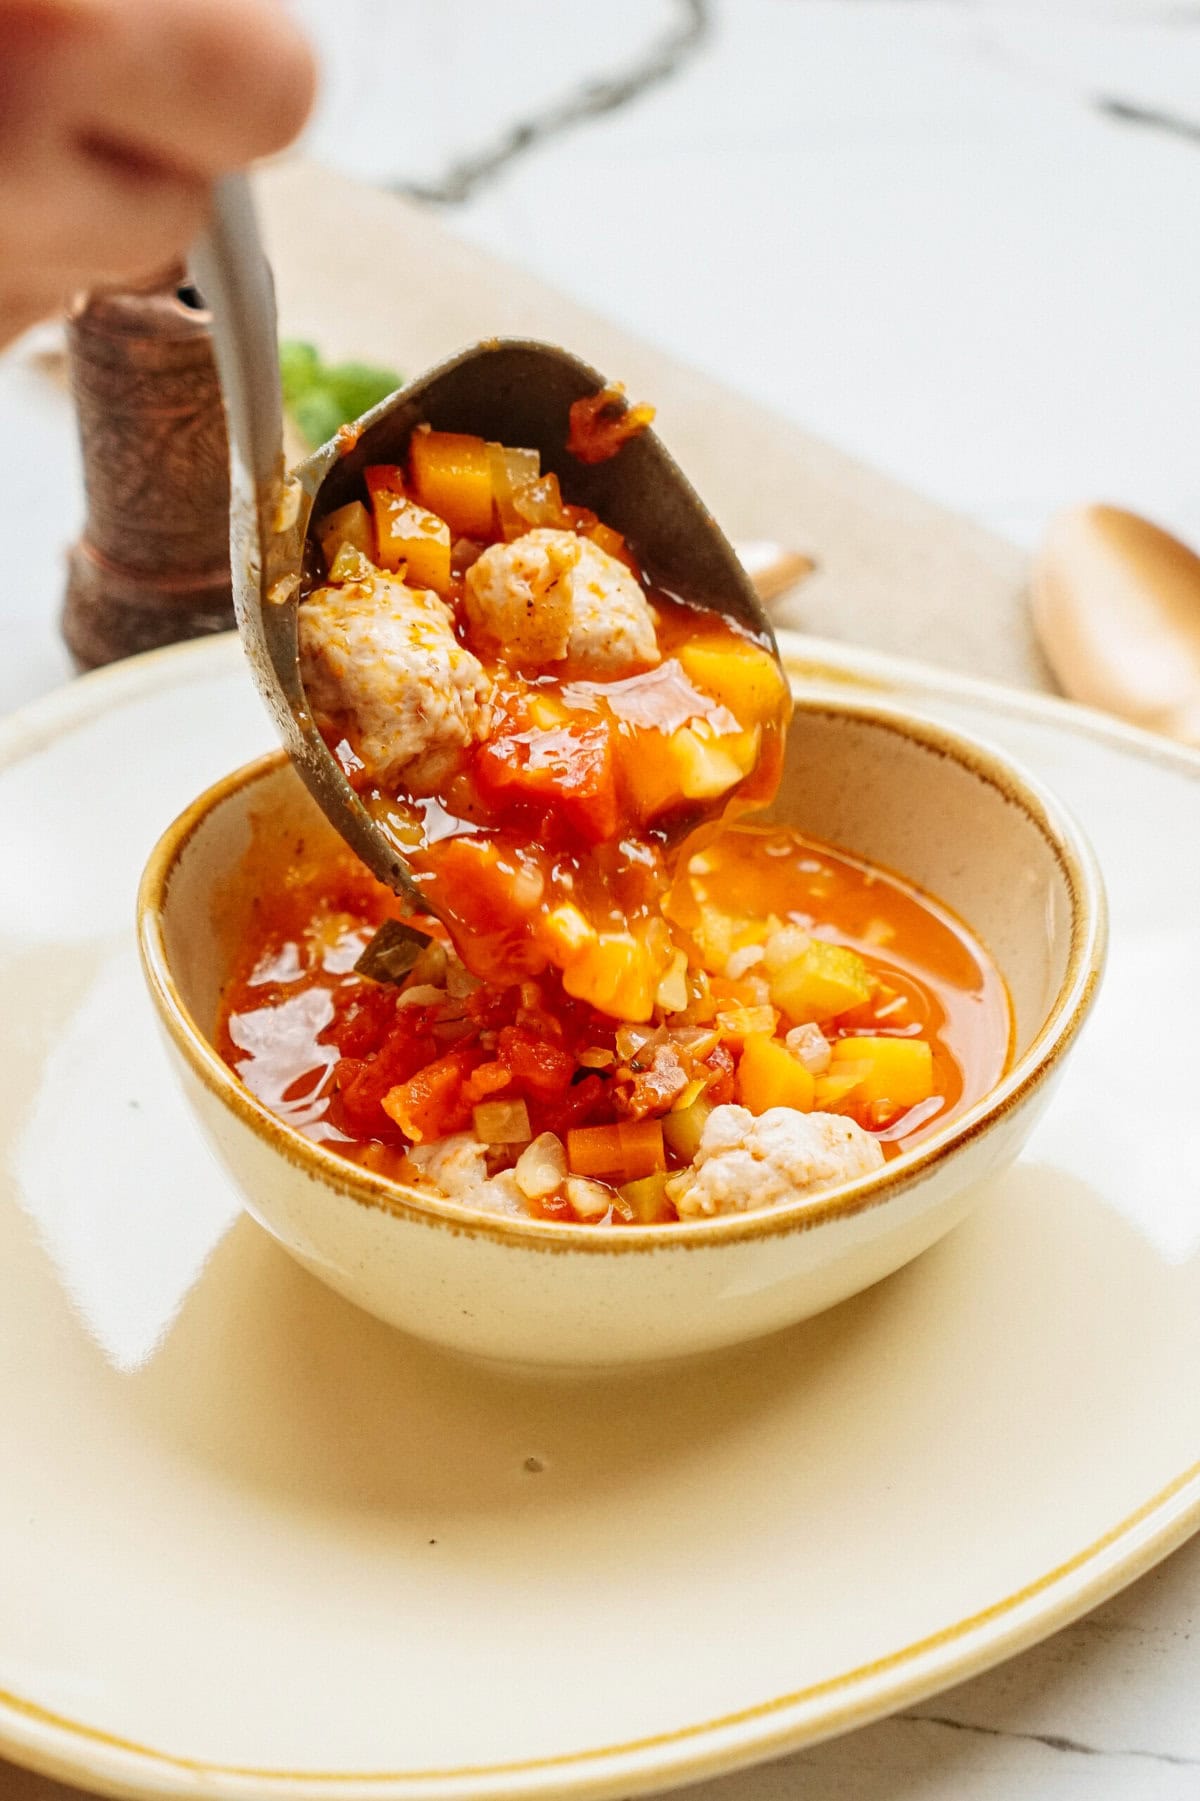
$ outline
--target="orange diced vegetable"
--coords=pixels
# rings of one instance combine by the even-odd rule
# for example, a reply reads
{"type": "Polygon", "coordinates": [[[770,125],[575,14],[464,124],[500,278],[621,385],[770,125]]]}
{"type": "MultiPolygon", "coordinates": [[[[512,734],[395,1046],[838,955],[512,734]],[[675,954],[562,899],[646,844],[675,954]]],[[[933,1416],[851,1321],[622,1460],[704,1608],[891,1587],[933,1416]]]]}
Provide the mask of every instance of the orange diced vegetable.
{"type": "Polygon", "coordinates": [[[616,1124],[572,1129],[567,1135],[568,1163],[573,1174],[595,1177],[613,1177],[619,1182],[630,1182],[666,1168],[662,1123],[657,1118],[636,1121],[623,1121],[616,1124]]]}
{"type": "Polygon", "coordinates": [[[764,649],[744,641],[723,639],[719,642],[694,641],[683,645],[676,654],[684,670],[696,686],[728,708],[745,729],[779,715],[785,709],[787,692],[785,680],[774,657],[764,649]]]}
{"type": "Polygon", "coordinates": [[[815,1079],[814,1094],[814,1107],[820,1111],[841,1111],[857,1105],[861,1099],[861,1088],[870,1067],[863,1061],[846,1062],[815,1079]]]}
{"type": "Polygon", "coordinates": [[[392,571],[406,566],[406,579],[411,586],[431,588],[444,596],[452,584],[450,528],[441,518],[406,497],[400,471],[393,466],[368,466],[363,475],[371,497],[380,565],[392,571]]]}
{"type": "Polygon", "coordinates": [[[754,1114],[761,1114],[774,1107],[789,1107],[804,1111],[812,1110],[814,1095],[814,1078],[799,1060],[771,1035],[757,1033],[746,1036],[737,1071],[738,1100],[754,1114]]]}
{"type": "Polygon", "coordinates": [[[446,522],[453,536],[486,540],[491,537],[493,521],[493,489],[489,447],[482,438],[466,434],[417,429],[410,440],[409,465],[412,489],[419,502],[446,522]]]}
{"type": "Polygon", "coordinates": [[[761,733],[757,726],[747,731],[716,736],[705,720],[696,720],[693,724],[680,727],[668,739],[669,754],[675,762],[679,787],[687,799],[711,799],[723,794],[742,780],[753,768],[758,755],[761,733]]]}
{"type": "Polygon", "coordinates": [[[618,753],[622,784],[627,802],[634,816],[643,823],[651,821],[670,808],[679,806],[685,798],[681,785],[678,761],[669,753],[667,736],[662,732],[651,728],[626,727],[618,741],[618,753]]]}
{"type": "Polygon", "coordinates": [[[599,933],[563,964],[563,987],[568,994],[616,1017],[639,1022],[651,1018],[655,993],[662,971],[646,947],[628,933],[599,933]]]}
{"type": "Polygon", "coordinates": [[[904,1108],[929,1099],[933,1093],[933,1069],[931,1046],[923,1039],[864,1035],[842,1039],[834,1044],[829,1075],[835,1078],[843,1067],[862,1064],[867,1067],[855,1098],[865,1104],[888,1103],[897,1108],[904,1108]]]}

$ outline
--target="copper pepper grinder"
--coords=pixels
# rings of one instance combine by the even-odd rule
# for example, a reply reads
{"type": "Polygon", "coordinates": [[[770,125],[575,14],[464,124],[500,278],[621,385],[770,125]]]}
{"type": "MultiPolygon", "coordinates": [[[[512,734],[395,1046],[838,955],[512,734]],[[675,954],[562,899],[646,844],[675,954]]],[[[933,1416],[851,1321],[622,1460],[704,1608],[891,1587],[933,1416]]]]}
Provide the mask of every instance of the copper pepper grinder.
{"type": "Polygon", "coordinates": [[[87,668],[184,638],[225,630],[234,624],[229,559],[229,477],[225,415],[212,351],[210,314],[177,269],[143,290],[87,294],[72,308],[67,321],[68,361],[83,454],[87,515],[83,536],[72,546],[62,624],[63,635],[78,665],[87,668]]]}

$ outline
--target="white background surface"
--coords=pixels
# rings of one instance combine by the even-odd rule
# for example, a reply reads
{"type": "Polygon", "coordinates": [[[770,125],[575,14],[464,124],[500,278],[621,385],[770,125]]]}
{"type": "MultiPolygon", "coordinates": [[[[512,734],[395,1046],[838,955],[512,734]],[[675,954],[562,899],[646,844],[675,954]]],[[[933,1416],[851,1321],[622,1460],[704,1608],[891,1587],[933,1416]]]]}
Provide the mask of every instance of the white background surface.
{"type": "MultiPolygon", "coordinates": [[[[1058,506],[1101,497],[1137,507],[1200,542],[1200,5],[1005,8],[945,0],[716,0],[709,36],[667,79],[605,116],[546,139],[440,212],[448,224],[909,483],[1032,546],[1058,506]],[[1105,96],[1174,118],[1177,129],[1114,121],[1094,104],[1105,96]]],[[[1036,1651],[907,1715],[767,1768],[687,1791],[703,1801],[982,1801],[1200,1797],[1200,1542],[1133,1589],[1036,1651]]],[[[328,58],[327,89],[308,149],[351,173],[430,187],[527,118],[641,58],[685,13],[670,0],[300,0],[328,58]]],[[[0,516],[10,575],[0,595],[0,711],[46,689],[69,673],[55,627],[65,548],[81,517],[69,402],[21,355],[0,360],[0,516]]],[[[0,1767],[0,1795],[32,1801],[53,1787],[0,1767]]]]}

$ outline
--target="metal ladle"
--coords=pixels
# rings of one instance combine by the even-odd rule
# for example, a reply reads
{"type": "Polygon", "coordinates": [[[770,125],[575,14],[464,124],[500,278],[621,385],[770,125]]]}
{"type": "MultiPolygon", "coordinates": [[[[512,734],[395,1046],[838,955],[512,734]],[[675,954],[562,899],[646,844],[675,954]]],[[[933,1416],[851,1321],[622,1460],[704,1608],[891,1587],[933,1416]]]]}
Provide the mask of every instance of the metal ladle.
{"type": "Polygon", "coordinates": [[[585,466],[566,452],[570,405],[605,385],[600,373],[561,348],[529,341],[490,339],[448,360],[374,407],[339,441],[325,445],[287,476],[282,447],[282,405],[273,286],[245,177],[235,176],[218,183],[209,230],[192,257],[195,280],[212,313],[214,349],[226,405],[231,455],[231,556],[237,625],[257,685],[300,777],[333,826],[377,877],[426,912],[429,900],[414,884],[404,854],[355,794],[317,727],[304,692],[299,665],[297,617],[306,535],[319,496],[321,514],[362,495],[362,471],[368,465],[404,462],[411,431],[420,423],[538,450],[543,471],[555,473],[572,501],[590,508],[634,544],[649,582],[691,604],[739,620],[779,659],[773,630],[746,573],[708,510],[653,432],[643,431],[608,461],[585,466]]]}

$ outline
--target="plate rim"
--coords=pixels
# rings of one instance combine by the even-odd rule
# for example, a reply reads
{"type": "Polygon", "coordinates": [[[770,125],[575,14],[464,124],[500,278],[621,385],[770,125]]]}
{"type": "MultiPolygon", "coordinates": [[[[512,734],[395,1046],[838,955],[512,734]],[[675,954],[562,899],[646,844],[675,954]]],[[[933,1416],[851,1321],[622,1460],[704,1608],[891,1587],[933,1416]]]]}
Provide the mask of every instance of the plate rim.
{"type": "MultiPolygon", "coordinates": [[[[600,1799],[700,1780],[800,1749],[876,1719],[973,1675],[1049,1636],[1148,1571],[1200,1528],[1200,1465],[1198,1460],[1072,1557],[987,1607],[865,1665],[728,1714],[620,1744],[496,1764],[407,1771],[306,1771],[217,1764],[139,1744],[0,1688],[0,1755],[47,1775],[138,1801],[219,1796],[232,1801],[290,1801],[321,1796],[337,1801],[478,1801],[488,1797],[534,1801],[555,1793],[600,1799]]],[[[1080,735],[1200,780],[1200,752],[1051,695],[1020,690],[906,659],[784,630],[778,636],[789,672],[815,688],[961,700],[1080,735]]],[[[0,719],[0,771],[21,761],[103,713],[165,688],[233,672],[240,657],[235,633],[226,633],[149,652],[75,679],[0,719]]]]}

